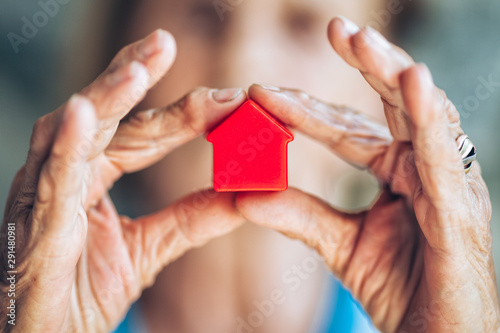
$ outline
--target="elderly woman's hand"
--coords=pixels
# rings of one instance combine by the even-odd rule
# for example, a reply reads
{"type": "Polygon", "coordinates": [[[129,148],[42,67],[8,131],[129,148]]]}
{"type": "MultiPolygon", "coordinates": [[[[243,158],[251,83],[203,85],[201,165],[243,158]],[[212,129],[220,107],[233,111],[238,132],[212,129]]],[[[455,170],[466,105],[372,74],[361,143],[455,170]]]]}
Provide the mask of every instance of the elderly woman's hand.
{"type": "Polygon", "coordinates": [[[112,184],[124,174],[142,169],[159,160],[171,150],[203,133],[238,107],[246,98],[246,94],[237,89],[220,90],[199,88],[171,106],[134,113],[121,120],[129,111],[166,72],[174,61],[176,48],[173,38],[165,31],[156,31],[145,39],[124,48],[100,77],[58,109],[38,120],[34,128],[26,164],[16,176],[8,199],[0,244],[2,266],[0,284],[0,331],[39,332],[106,332],[118,324],[130,305],[153,280],[161,268],[191,248],[202,244],[239,226],[244,220],[234,211],[234,194],[215,195],[209,191],[196,193],[157,213],[134,221],[118,215],[107,193],[112,184]],[[15,300],[15,311],[10,311],[11,301],[15,300]]]}
{"type": "Polygon", "coordinates": [[[368,82],[381,96],[392,139],[388,130],[349,108],[325,104],[297,91],[252,85],[249,95],[286,124],[326,144],[335,152],[350,162],[370,169],[381,182],[383,191],[370,210],[355,214],[342,213],[316,198],[294,189],[281,193],[245,193],[238,196],[237,207],[244,216],[255,223],[273,228],[293,238],[300,239],[317,250],[334,273],[362,304],[377,327],[386,332],[491,332],[499,329],[499,309],[492,255],[490,226],[491,206],[487,188],[481,176],[479,164],[475,162],[467,175],[455,140],[462,133],[458,112],[442,91],[434,86],[430,73],[425,66],[416,64],[406,53],[388,42],[377,32],[369,28],[360,30],[350,21],[336,17],[329,26],[329,38],[334,48],[345,61],[360,71],[368,82]]]}

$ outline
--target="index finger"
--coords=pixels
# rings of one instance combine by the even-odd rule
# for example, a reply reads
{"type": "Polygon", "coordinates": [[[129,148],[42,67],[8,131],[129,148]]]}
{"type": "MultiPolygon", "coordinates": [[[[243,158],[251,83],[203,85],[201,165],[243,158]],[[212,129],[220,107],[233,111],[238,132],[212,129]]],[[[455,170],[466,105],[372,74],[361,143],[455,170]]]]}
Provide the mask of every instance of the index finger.
{"type": "Polygon", "coordinates": [[[291,127],[325,144],[343,159],[355,165],[362,167],[370,167],[379,157],[385,153],[392,142],[392,138],[387,127],[379,124],[362,113],[348,107],[326,103],[311,97],[302,91],[256,85],[252,85],[249,90],[249,96],[272,114],[291,127]]]}
{"type": "Polygon", "coordinates": [[[106,157],[123,172],[128,173],[137,171],[153,164],[162,158],[172,150],[194,139],[212,128],[240,106],[246,99],[246,93],[240,88],[229,88],[220,90],[201,87],[192,91],[176,102],[165,107],[145,110],[134,113],[121,123],[109,145],[104,152],[106,157]]]}

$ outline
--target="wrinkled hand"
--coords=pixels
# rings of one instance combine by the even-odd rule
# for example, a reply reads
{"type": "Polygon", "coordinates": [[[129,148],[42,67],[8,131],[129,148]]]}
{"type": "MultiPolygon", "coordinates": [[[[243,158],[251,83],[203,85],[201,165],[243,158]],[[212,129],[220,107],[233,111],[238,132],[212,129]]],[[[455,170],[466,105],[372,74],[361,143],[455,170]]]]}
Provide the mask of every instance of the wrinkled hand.
{"type": "Polygon", "coordinates": [[[205,88],[197,89],[178,102],[167,107],[133,113],[121,121],[128,112],[167,71],[174,61],[176,49],[174,39],[167,33],[160,30],[121,50],[102,75],[58,109],[38,120],[34,128],[26,164],[16,176],[8,199],[0,244],[2,264],[0,287],[0,331],[28,332],[107,332],[119,323],[129,306],[154,279],[159,270],[189,249],[202,244],[239,226],[244,221],[234,211],[234,195],[205,191],[194,194],[157,213],[134,221],[118,215],[106,191],[124,174],[142,169],[156,162],[173,149],[203,133],[237,108],[247,98],[241,90],[232,89],[219,91],[205,88]],[[11,298],[6,295],[10,284],[6,270],[8,259],[6,232],[15,226],[16,310],[16,326],[7,324],[6,310],[11,298]]]}
{"type": "Polygon", "coordinates": [[[362,304],[378,328],[385,332],[490,332],[499,330],[499,311],[491,247],[492,239],[490,231],[491,205],[486,185],[481,177],[479,164],[474,162],[470,173],[466,174],[454,140],[462,133],[458,112],[442,91],[434,86],[430,72],[425,66],[417,64],[404,52],[388,42],[377,32],[369,28],[360,30],[350,21],[336,17],[329,26],[329,39],[337,53],[349,64],[360,71],[367,81],[381,96],[390,131],[347,107],[328,105],[297,91],[283,89],[279,91],[255,85],[249,91],[249,96],[290,126],[326,144],[336,153],[351,163],[368,168],[381,182],[383,189],[378,199],[369,210],[354,214],[343,213],[314,197],[294,189],[281,193],[247,193],[239,195],[236,202],[240,212],[251,221],[277,230],[293,238],[298,238],[317,250],[334,273],[362,304]]]}

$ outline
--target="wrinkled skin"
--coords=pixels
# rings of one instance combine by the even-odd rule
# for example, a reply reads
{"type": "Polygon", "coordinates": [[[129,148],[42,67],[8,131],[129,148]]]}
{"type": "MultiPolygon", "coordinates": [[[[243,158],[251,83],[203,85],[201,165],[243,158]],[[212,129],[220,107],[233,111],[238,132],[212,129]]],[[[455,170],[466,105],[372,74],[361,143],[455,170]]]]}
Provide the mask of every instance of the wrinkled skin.
{"type": "MultiPolygon", "coordinates": [[[[216,194],[209,191],[194,194],[155,214],[132,221],[117,214],[106,192],[122,174],[139,170],[153,164],[174,148],[205,132],[237,108],[247,97],[238,89],[216,91],[201,87],[170,107],[133,113],[120,122],[130,110],[167,71],[175,58],[175,45],[169,33],[159,31],[120,52],[105,72],[93,83],[54,112],[40,119],[35,126],[27,162],[15,178],[8,201],[4,223],[16,223],[17,319],[15,328],[6,324],[7,280],[2,270],[1,326],[20,332],[108,331],[118,323],[130,305],[153,280],[160,269],[189,249],[237,228],[246,219],[296,238],[317,249],[332,270],[363,304],[377,326],[384,332],[477,332],[498,330],[499,316],[489,228],[491,209],[488,193],[476,162],[469,174],[465,175],[454,139],[461,133],[456,109],[434,85],[427,69],[384,40],[380,34],[368,29],[359,30],[350,22],[337,18],[329,26],[329,40],[342,58],[361,72],[374,89],[382,95],[392,138],[386,128],[347,108],[328,105],[297,91],[251,86],[249,95],[285,123],[326,144],[340,156],[353,163],[370,169],[384,185],[382,195],[369,211],[354,214],[342,213],[308,194],[293,189],[280,193],[216,194]]],[[[2,237],[2,256],[7,244],[2,237]]]]}
{"type": "Polygon", "coordinates": [[[378,328],[384,332],[493,332],[499,329],[499,312],[492,255],[490,226],[491,208],[487,187],[481,177],[478,162],[466,175],[454,140],[461,132],[458,112],[442,91],[434,86],[429,70],[423,65],[417,64],[403,51],[390,44],[377,32],[371,29],[358,29],[351,21],[336,19],[329,26],[329,38],[335,50],[352,66],[359,70],[372,87],[381,95],[392,138],[385,129],[349,108],[325,104],[298,91],[283,89],[275,91],[256,86],[251,87],[249,95],[287,124],[326,144],[336,153],[352,163],[370,169],[383,186],[380,197],[369,210],[353,214],[342,213],[316,198],[294,189],[282,193],[240,194],[236,205],[243,216],[256,223],[278,230],[288,236],[299,239],[317,250],[334,273],[362,304],[378,328]]]}
{"type": "MultiPolygon", "coordinates": [[[[16,290],[16,326],[7,325],[5,311],[8,302],[6,274],[2,270],[1,327],[20,332],[107,332],[117,325],[131,304],[154,279],[159,270],[189,249],[203,244],[213,237],[227,233],[240,225],[244,220],[234,211],[234,194],[215,196],[209,191],[194,194],[155,214],[132,221],[118,215],[106,191],[122,174],[142,169],[156,162],[171,150],[203,133],[237,108],[247,98],[241,89],[218,91],[200,87],[172,106],[134,113],[119,125],[120,120],[166,72],[175,58],[175,43],[171,35],[163,31],[156,31],[144,40],[127,47],[118,54],[109,67],[98,79],[58,109],[37,121],[34,128],[27,163],[17,174],[8,200],[4,230],[7,223],[16,223],[16,264],[18,272],[16,290]]],[[[1,247],[5,257],[6,242],[3,237],[1,247]]]]}

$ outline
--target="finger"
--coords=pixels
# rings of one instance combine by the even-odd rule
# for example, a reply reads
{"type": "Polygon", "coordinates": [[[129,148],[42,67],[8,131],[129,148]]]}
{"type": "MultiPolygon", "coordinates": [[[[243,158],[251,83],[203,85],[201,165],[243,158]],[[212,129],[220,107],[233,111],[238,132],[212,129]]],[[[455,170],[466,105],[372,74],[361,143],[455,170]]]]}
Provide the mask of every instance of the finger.
{"type": "Polygon", "coordinates": [[[393,100],[394,96],[392,90],[399,88],[398,78],[401,71],[414,64],[413,59],[403,50],[387,41],[379,32],[370,27],[360,29],[356,24],[344,17],[336,17],[330,23],[328,29],[328,35],[330,42],[337,53],[349,64],[360,71],[363,75],[368,77],[369,83],[373,83],[373,87],[385,98],[390,101],[397,102],[397,100],[393,100]]]}
{"type": "Polygon", "coordinates": [[[389,127],[394,138],[401,141],[410,141],[407,117],[403,109],[399,84],[399,74],[414,63],[413,59],[406,53],[386,40],[380,33],[369,27],[360,30],[352,21],[342,17],[337,17],[331,21],[328,30],[329,40],[336,51],[349,64],[360,71],[367,81],[380,95],[384,104],[384,108],[389,127]]]}
{"type": "MultiPolygon", "coordinates": [[[[395,89],[399,87],[398,77],[400,72],[406,68],[414,64],[414,60],[404,51],[391,43],[377,31],[369,26],[362,29],[344,28],[350,26],[355,26],[354,23],[345,18],[334,18],[329,26],[329,38],[331,43],[335,50],[342,48],[349,50],[350,62],[355,64],[355,67],[363,73],[370,74],[378,80],[377,84],[380,84],[381,92],[389,92],[384,88],[395,89]],[[337,37],[341,34],[340,38],[337,37]]],[[[392,94],[386,97],[391,98],[392,94]]]]}
{"type": "Polygon", "coordinates": [[[57,133],[48,158],[42,167],[38,184],[33,215],[34,222],[39,223],[45,234],[66,232],[73,230],[78,219],[79,210],[81,206],[85,189],[86,163],[91,150],[92,141],[87,138],[87,133],[94,131],[97,125],[97,120],[94,107],[87,98],[76,95],[70,99],[65,108],[60,128],[57,133]]]}
{"type": "Polygon", "coordinates": [[[387,128],[375,122],[361,113],[347,107],[328,104],[315,99],[302,92],[295,90],[282,89],[257,85],[252,85],[249,90],[249,96],[267,110],[286,124],[325,144],[346,161],[362,167],[368,167],[374,163],[376,159],[383,155],[392,141],[390,134],[387,128]]]}
{"type": "Polygon", "coordinates": [[[388,184],[393,192],[405,196],[412,195],[420,184],[414,163],[411,145],[406,143],[392,144],[392,138],[387,128],[377,123],[360,113],[346,107],[327,104],[310,97],[301,91],[254,85],[249,90],[250,97],[255,100],[275,116],[288,125],[327,145],[338,155],[345,160],[359,167],[368,168],[383,184],[388,184]]]}
{"type": "Polygon", "coordinates": [[[136,104],[142,99],[147,90],[157,83],[164,75],[174,62],[176,54],[176,46],[173,37],[166,31],[159,29],[152,33],[144,39],[127,46],[120,51],[111,62],[107,69],[91,84],[80,92],[91,100],[96,106],[98,116],[100,120],[119,120],[136,104]]]}
{"type": "Polygon", "coordinates": [[[100,77],[87,87],[83,89],[81,93],[92,101],[96,107],[99,123],[99,130],[96,136],[95,154],[102,152],[112,138],[120,120],[138,103],[142,100],[149,89],[161,79],[172,65],[176,54],[176,47],[174,39],[167,31],[157,30],[144,39],[129,45],[120,51],[100,77]]]}
{"type": "Polygon", "coordinates": [[[466,181],[464,169],[456,143],[454,133],[449,129],[446,111],[446,101],[436,92],[430,71],[425,65],[415,65],[404,72],[401,77],[401,84],[403,91],[404,100],[411,122],[413,148],[415,152],[415,161],[425,195],[430,201],[433,206],[444,211],[449,211],[463,206],[466,181]]]}
{"type": "MultiPolygon", "coordinates": [[[[35,192],[38,181],[41,168],[43,163],[48,157],[56,135],[69,104],[69,101],[51,113],[46,115],[39,119],[35,124],[30,142],[30,147],[26,164],[26,173],[25,188],[33,193],[35,192]]],[[[91,132],[84,133],[86,140],[91,143],[91,148],[90,157],[94,157],[103,150],[107,146],[117,127],[119,122],[119,117],[111,118],[106,118],[101,115],[101,119],[97,114],[97,105],[94,103],[96,116],[98,117],[98,126],[91,132]]],[[[120,84],[114,89],[108,89],[110,99],[117,98],[123,95],[127,96],[135,84],[145,81],[145,70],[141,64],[134,62],[117,71],[116,75],[127,75],[127,80],[126,84],[120,84]]],[[[79,96],[85,97],[83,94],[79,96]]],[[[87,98],[91,103],[91,99],[87,98]]]]}
{"type": "MultiPolygon", "coordinates": [[[[388,328],[384,331],[393,331],[399,321],[388,320],[385,312],[380,313],[380,304],[390,297],[394,297],[403,303],[407,301],[407,290],[415,288],[419,281],[417,273],[409,277],[412,268],[420,269],[419,261],[413,262],[407,259],[415,255],[415,244],[419,241],[416,223],[407,223],[398,218],[408,213],[406,202],[403,198],[384,191],[370,211],[356,214],[348,214],[337,211],[319,199],[295,189],[290,189],[284,192],[264,193],[251,192],[239,193],[236,200],[236,208],[248,220],[259,225],[274,229],[292,238],[298,239],[317,250],[332,271],[361,303],[370,314],[377,315],[373,320],[377,326],[388,328]],[[391,288],[383,288],[389,284],[391,288]],[[398,267],[394,271],[391,267],[398,267]]],[[[405,312],[405,306],[394,311],[405,312]]]]}
{"type": "MultiPolygon", "coordinates": [[[[176,52],[175,42],[170,34],[162,30],[157,30],[143,40],[130,45],[121,50],[103,74],[87,87],[82,90],[81,95],[88,97],[95,107],[99,123],[95,133],[88,133],[88,138],[93,137],[94,142],[92,156],[97,155],[106,147],[113,135],[120,121],[130,110],[136,104],[142,99],[147,90],[155,84],[166,72],[171,66],[174,60],[176,52]]],[[[38,177],[42,163],[47,158],[56,132],[59,126],[66,103],[53,112],[39,119],[35,124],[30,144],[30,149],[26,164],[26,178],[25,187],[27,192],[33,192],[38,181],[38,177]]]]}
{"type": "Polygon", "coordinates": [[[184,198],[172,205],[157,213],[131,221],[126,218],[122,219],[125,240],[129,246],[133,264],[140,277],[144,287],[149,286],[153,281],[159,271],[166,265],[176,259],[191,248],[202,246],[210,240],[228,233],[245,223],[243,217],[238,214],[234,206],[235,194],[219,193],[209,190],[195,193],[184,198]]]}
{"type": "Polygon", "coordinates": [[[232,88],[220,90],[205,88],[199,88],[191,92],[175,103],[166,107],[142,111],[135,113],[122,122],[105,153],[109,160],[122,172],[128,173],[140,170],[154,163],[162,158],[172,150],[208,131],[241,105],[246,99],[246,94],[241,88],[232,88]]]}
{"type": "Polygon", "coordinates": [[[50,310],[49,303],[54,302],[62,307],[67,307],[74,281],[73,275],[85,241],[87,221],[82,205],[85,189],[84,181],[88,156],[90,148],[85,136],[87,132],[94,131],[98,124],[95,110],[89,100],[80,96],[74,96],[67,103],[47,161],[43,164],[32,214],[29,237],[25,242],[23,248],[30,249],[30,254],[24,262],[23,274],[30,283],[24,287],[29,290],[29,298],[33,301],[26,303],[21,314],[37,314],[30,328],[25,328],[30,331],[52,331],[62,326],[60,314],[50,310]],[[48,298],[47,290],[59,290],[48,298]],[[44,323],[50,323],[49,328],[36,319],[45,318],[44,323]]]}
{"type": "Polygon", "coordinates": [[[239,193],[236,199],[236,208],[245,218],[252,222],[278,231],[289,237],[300,240],[316,250],[321,254],[337,276],[342,278],[347,265],[354,250],[357,238],[364,218],[364,214],[348,214],[337,211],[321,200],[295,189],[289,189],[284,192],[271,192],[265,193],[249,192],[239,193]]]}

